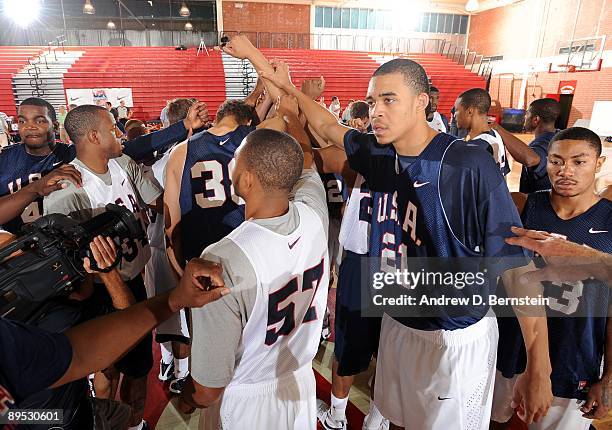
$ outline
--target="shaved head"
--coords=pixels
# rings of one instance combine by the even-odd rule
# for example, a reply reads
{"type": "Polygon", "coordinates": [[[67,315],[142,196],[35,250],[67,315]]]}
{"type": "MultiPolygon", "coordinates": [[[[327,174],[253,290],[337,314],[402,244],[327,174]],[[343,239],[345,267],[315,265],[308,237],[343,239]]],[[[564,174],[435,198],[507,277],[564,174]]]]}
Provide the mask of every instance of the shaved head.
{"type": "Polygon", "coordinates": [[[289,134],[269,129],[260,129],[252,132],[245,139],[239,150],[239,156],[247,170],[256,176],[263,189],[267,191],[291,191],[300,177],[303,169],[304,157],[303,151],[297,141],[289,134]]]}

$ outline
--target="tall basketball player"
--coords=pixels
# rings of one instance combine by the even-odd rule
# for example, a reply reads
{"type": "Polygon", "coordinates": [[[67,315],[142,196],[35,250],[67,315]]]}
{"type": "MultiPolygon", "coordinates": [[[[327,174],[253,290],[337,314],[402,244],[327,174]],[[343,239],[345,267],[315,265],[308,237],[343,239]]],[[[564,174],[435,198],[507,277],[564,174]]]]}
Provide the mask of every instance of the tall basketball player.
{"type": "MultiPolygon", "coordinates": [[[[519,275],[528,269],[529,255],[519,248],[509,246],[503,241],[513,225],[520,225],[520,220],[498,166],[486,151],[431,129],[426,123],[425,112],[429,100],[427,75],[420,65],[408,59],[397,59],[381,65],[371,78],[367,99],[374,134],[364,134],[341,125],[327,112],[291,84],[285,64],[277,63],[275,73],[263,75],[297,98],[301,109],[316,132],[328,141],[345,148],[350,166],[364,176],[373,194],[373,215],[369,251],[371,257],[380,258],[382,272],[405,267],[407,256],[454,257],[504,257],[488,276],[500,275],[516,284],[519,275]]],[[[467,309],[460,317],[447,314],[441,308],[436,317],[383,317],[378,357],[375,402],[383,415],[401,428],[408,425],[424,429],[454,427],[459,421],[465,428],[488,429],[492,395],[498,334],[495,319],[484,316],[490,311],[487,306],[467,309]]],[[[521,324],[529,356],[528,369],[515,388],[517,401],[523,406],[523,419],[528,422],[540,419],[547,412],[551,399],[546,322],[545,317],[521,318],[521,324]]],[[[491,291],[488,281],[481,285],[472,285],[467,293],[487,296],[491,291]]],[[[245,51],[255,49],[245,45],[245,51]]]]}

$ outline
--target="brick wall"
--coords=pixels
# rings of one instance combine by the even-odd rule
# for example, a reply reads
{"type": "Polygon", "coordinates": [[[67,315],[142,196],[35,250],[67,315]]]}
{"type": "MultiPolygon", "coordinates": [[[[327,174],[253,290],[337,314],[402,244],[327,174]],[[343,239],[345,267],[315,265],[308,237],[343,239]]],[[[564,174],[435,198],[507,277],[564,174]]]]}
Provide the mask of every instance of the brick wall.
{"type": "MultiPolygon", "coordinates": [[[[482,12],[471,17],[468,45],[469,49],[484,55],[504,55],[505,59],[556,55],[555,51],[558,47],[558,42],[565,42],[571,38],[579,0],[525,0],[515,4],[482,12]]],[[[599,35],[612,35],[612,2],[605,0],[582,0],[574,38],[594,37],[598,24],[600,25],[599,35]],[[603,4],[604,11],[600,18],[603,4]]],[[[612,36],[606,40],[606,49],[612,49],[612,36]]]]}
{"type": "Polygon", "coordinates": [[[304,48],[309,48],[309,38],[289,35],[281,33],[296,33],[305,35],[310,33],[310,5],[251,2],[229,1],[223,1],[223,29],[228,32],[239,31],[247,34],[254,43],[259,32],[259,47],[286,47],[289,40],[289,46],[298,46],[304,48]]]}
{"type": "MultiPolygon", "coordinates": [[[[573,125],[577,119],[590,119],[594,101],[599,100],[612,100],[612,68],[605,68],[598,72],[562,73],[540,73],[529,77],[527,88],[526,107],[532,101],[543,96],[548,93],[557,93],[559,81],[564,80],[578,80],[577,84],[568,125],[573,125]]],[[[516,107],[520,98],[522,76],[506,75],[494,75],[491,80],[490,92],[492,99],[503,108],[516,107]]]]}

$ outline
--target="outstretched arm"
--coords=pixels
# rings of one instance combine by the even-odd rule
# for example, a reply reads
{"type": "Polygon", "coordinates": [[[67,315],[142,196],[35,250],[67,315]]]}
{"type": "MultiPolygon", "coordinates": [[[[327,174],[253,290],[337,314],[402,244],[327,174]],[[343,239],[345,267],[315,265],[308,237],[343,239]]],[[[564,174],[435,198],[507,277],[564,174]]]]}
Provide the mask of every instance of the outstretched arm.
{"type": "Polygon", "coordinates": [[[164,187],[165,191],[163,196],[164,216],[166,239],[166,249],[169,261],[176,273],[180,276],[183,271],[184,260],[181,249],[181,243],[180,239],[181,233],[180,228],[181,214],[180,203],[179,201],[182,177],[182,172],[185,162],[187,150],[187,142],[183,142],[175,147],[172,151],[169,158],[166,169],[166,177],[164,187]]]}
{"type": "Polygon", "coordinates": [[[291,96],[285,95],[278,99],[276,107],[277,115],[285,121],[287,125],[287,133],[294,137],[298,142],[304,153],[304,163],[303,168],[308,169],[312,167],[313,157],[313,153],[309,138],[298,118],[299,111],[296,99],[291,96]]]}
{"type": "Polygon", "coordinates": [[[339,147],[344,148],[344,136],[351,129],[340,124],[335,116],[293,85],[289,76],[289,70],[286,64],[282,62],[274,62],[275,70],[263,70],[260,75],[269,80],[276,86],[280,88],[296,98],[300,109],[305,116],[310,126],[325,140],[339,147]]]}
{"type": "Polygon", "coordinates": [[[70,329],[65,333],[69,340],[73,351],[72,360],[68,369],[62,377],[51,386],[56,387],[84,377],[91,373],[108,367],[128,351],[156,326],[167,319],[173,314],[186,307],[201,307],[220,298],[230,291],[224,287],[221,265],[194,258],[187,266],[178,287],[168,293],[160,295],[120,311],[87,322],[70,329]],[[201,284],[200,278],[209,278],[212,287],[206,287],[201,284]]]}
{"type": "Polygon", "coordinates": [[[495,130],[497,130],[502,138],[504,144],[511,156],[518,162],[527,167],[537,166],[540,162],[540,156],[532,149],[522,141],[515,136],[500,125],[494,125],[495,130]]]}
{"type": "MultiPolygon", "coordinates": [[[[273,73],[273,67],[259,50],[253,46],[247,36],[243,35],[235,35],[222,49],[225,53],[239,59],[248,59],[249,60],[261,78],[261,71],[269,73],[273,73]]],[[[265,85],[273,101],[277,99],[282,93],[279,88],[274,88],[273,86],[265,85]]]]}

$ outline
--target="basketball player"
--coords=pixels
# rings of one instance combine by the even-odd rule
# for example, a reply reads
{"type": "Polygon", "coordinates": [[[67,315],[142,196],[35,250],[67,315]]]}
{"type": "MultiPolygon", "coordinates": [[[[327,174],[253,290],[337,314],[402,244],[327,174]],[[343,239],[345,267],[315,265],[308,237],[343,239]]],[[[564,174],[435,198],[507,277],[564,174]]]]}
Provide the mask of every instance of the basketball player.
{"type": "Polygon", "coordinates": [[[448,119],[437,111],[438,104],[440,95],[439,91],[436,87],[432,86],[430,88],[430,101],[429,108],[427,116],[428,125],[433,129],[444,133],[448,132],[449,126],[448,119]]]}
{"type": "MultiPolygon", "coordinates": [[[[421,66],[409,59],[396,59],[380,66],[371,79],[367,97],[374,134],[364,134],[338,124],[334,117],[291,85],[285,64],[277,63],[275,73],[263,75],[297,99],[301,109],[311,125],[320,136],[340,147],[345,147],[350,166],[364,177],[372,191],[373,205],[369,252],[370,256],[380,258],[382,271],[406,268],[406,256],[516,257],[512,259],[499,259],[499,265],[491,268],[489,276],[501,275],[513,282],[527,269],[528,255],[518,248],[505,245],[504,236],[510,234],[510,225],[521,224],[500,171],[488,153],[446,134],[439,134],[426,125],[425,110],[429,100],[427,75],[421,66]],[[517,260],[525,266],[512,271],[517,260]],[[438,181],[445,186],[438,189],[438,181]]],[[[383,317],[377,364],[377,380],[375,386],[375,403],[384,417],[401,427],[406,426],[422,429],[453,428],[462,423],[463,428],[488,429],[497,347],[497,327],[493,318],[483,318],[489,311],[488,306],[465,310],[466,316],[452,317],[439,308],[437,317],[401,318],[383,317]]],[[[545,317],[521,318],[529,356],[529,368],[515,388],[517,401],[523,408],[522,418],[528,423],[546,414],[551,398],[545,317]]],[[[486,281],[482,287],[471,285],[469,294],[488,295],[490,290],[486,281]]]]}
{"type": "MultiPolygon", "coordinates": [[[[547,311],[552,372],[551,376],[554,399],[547,416],[539,423],[530,425],[530,429],[588,430],[593,419],[605,418],[612,405],[607,394],[612,388],[612,347],[611,318],[607,319],[610,291],[601,281],[585,279],[573,282],[545,283],[545,294],[550,300],[547,311]],[[602,357],[604,365],[600,376],[602,357]]],[[[607,253],[612,253],[612,202],[595,194],[595,176],[605,161],[601,154],[601,140],[596,134],[586,128],[574,127],[562,131],[553,137],[549,145],[547,170],[552,186],[552,191],[513,195],[523,219],[525,228],[546,231],[564,236],[568,239],[607,253]]],[[[515,345],[521,345],[520,330],[513,318],[500,318],[500,341],[498,355],[498,373],[496,378],[492,417],[493,422],[507,423],[513,414],[512,391],[515,379],[524,370],[524,351],[516,350],[515,345]]]]}
{"type": "MultiPolygon", "coordinates": [[[[254,109],[242,101],[236,100],[228,100],[219,107],[213,126],[207,130],[192,136],[188,141],[180,143],[172,150],[167,167],[164,204],[167,209],[165,216],[168,258],[179,275],[186,261],[199,256],[205,247],[220,240],[244,221],[244,209],[241,200],[236,196],[231,181],[231,172],[235,165],[234,153],[245,137],[256,128],[250,125],[254,109]]],[[[282,119],[275,118],[264,122],[257,127],[274,127],[285,128],[282,119]]]]}
{"type": "Polygon", "coordinates": [[[203,254],[204,259],[221,262],[225,283],[232,293],[216,307],[206,307],[206,312],[193,311],[194,337],[192,349],[192,377],[190,388],[183,391],[183,401],[195,407],[208,407],[200,416],[200,429],[316,429],[316,396],[312,361],[317,351],[326,303],[329,277],[327,255],[327,208],[323,186],[317,172],[311,168],[312,158],[309,141],[297,117],[281,108],[283,117],[288,119],[288,130],[300,137],[298,142],[287,134],[271,130],[257,130],[250,134],[237,152],[233,180],[237,194],[245,200],[245,214],[247,221],[219,242],[208,247],[203,254]]]}
{"type": "Polygon", "coordinates": [[[487,114],[491,105],[491,98],[489,94],[486,90],[479,88],[473,88],[462,93],[457,99],[454,106],[457,125],[459,129],[466,129],[470,138],[468,145],[478,145],[490,152],[501,171],[504,176],[510,172],[510,168],[508,162],[503,140],[497,131],[494,130],[489,126],[487,114]]]}
{"type": "MultiPolygon", "coordinates": [[[[82,105],[70,111],[65,119],[65,128],[76,148],[76,158],[70,163],[81,173],[82,187],[78,188],[72,184],[46,197],[43,205],[45,214],[62,213],[82,221],[89,219],[104,211],[106,204],[112,202],[127,207],[144,222],[146,215],[144,208],[145,204],[157,212],[161,212],[162,188],[157,182],[146,177],[139,166],[127,156],[122,154],[122,147],[116,136],[114,117],[103,107],[91,105],[82,105]]],[[[152,366],[152,338],[150,333],[114,367],[125,375],[121,388],[122,399],[132,407],[131,430],[140,430],[147,427],[143,417],[146,394],[147,375],[152,366]]],[[[147,240],[132,239],[122,242],[123,256],[119,270],[138,302],[146,300],[146,291],[141,274],[151,254],[147,240]]],[[[113,305],[105,288],[97,284],[92,297],[88,300],[94,314],[113,312],[113,305]]],[[[101,373],[95,377],[100,381],[101,373]]]]}
{"type": "MultiPolygon", "coordinates": [[[[74,146],[55,141],[55,133],[57,129],[56,113],[52,105],[40,98],[28,98],[21,103],[18,110],[18,127],[23,144],[6,147],[0,153],[0,209],[0,223],[7,231],[17,233],[23,224],[35,221],[43,212],[42,204],[43,196],[62,187],[60,180],[70,180],[76,185],[80,185],[80,178],[78,173],[72,166],[63,166],[73,160],[76,154],[74,146]],[[36,181],[44,176],[45,180],[40,183],[36,181]]],[[[198,103],[183,122],[178,123],[165,130],[147,135],[124,143],[124,153],[136,159],[143,159],[148,155],[186,137],[189,129],[200,128],[208,118],[206,103],[198,103]]]]}
{"type": "Polygon", "coordinates": [[[523,165],[521,173],[519,192],[527,194],[542,190],[550,190],[551,186],[547,172],[547,158],[549,142],[558,131],[554,125],[560,113],[560,103],[550,98],[542,98],[532,102],[526,112],[524,126],[526,132],[535,134],[534,139],[527,146],[519,139],[499,125],[495,124],[493,126],[500,134],[508,151],[514,159],[523,165]]]}
{"type": "MultiPolygon", "coordinates": [[[[343,259],[340,267],[336,296],[334,356],[332,367],[331,405],[327,406],[324,402],[319,401],[317,416],[324,429],[347,429],[346,409],[350,390],[356,375],[367,370],[372,359],[378,348],[381,318],[362,317],[361,264],[368,254],[369,238],[369,228],[371,221],[371,195],[363,176],[349,169],[345,152],[333,144],[332,146],[314,150],[315,161],[319,171],[341,173],[348,185],[349,195],[345,208],[340,229],[339,241],[343,249],[343,259]]],[[[369,125],[369,108],[365,102],[357,101],[352,104],[350,125],[362,132],[367,132],[369,125]]],[[[372,400],[363,425],[363,430],[375,430],[388,428],[389,424],[380,413],[372,400]]]]}
{"type": "Polygon", "coordinates": [[[23,224],[31,222],[39,218],[42,213],[42,197],[60,188],[59,181],[70,180],[76,185],[81,185],[80,175],[73,166],[63,166],[74,158],[74,150],[64,143],[55,143],[55,132],[57,128],[56,112],[52,105],[40,98],[28,98],[21,103],[18,109],[18,129],[23,144],[15,144],[1,149],[0,156],[0,214],[0,223],[8,232],[17,233],[23,224]]]}
{"type": "MultiPolygon", "coordinates": [[[[161,348],[161,358],[158,379],[162,381],[170,381],[168,388],[170,392],[178,394],[189,372],[189,350],[190,337],[186,314],[184,309],[158,326],[155,333],[155,338],[161,348]]],[[[163,214],[159,214],[154,211],[149,211],[150,223],[147,228],[147,234],[151,248],[151,259],[146,263],[144,280],[149,297],[169,291],[176,287],[177,279],[169,263],[165,243],[165,227],[163,214]]],[[[168,120],[171,125],[184,120],[187,116],[190,108],[195,103],[195,99],[177,98],[169,102],[167,114],[168,120]]],[[[170,154],[169,150],[150,167],[143,166],[144,171],[159,183],[164,184],[166,167],[170,154]]]]}

